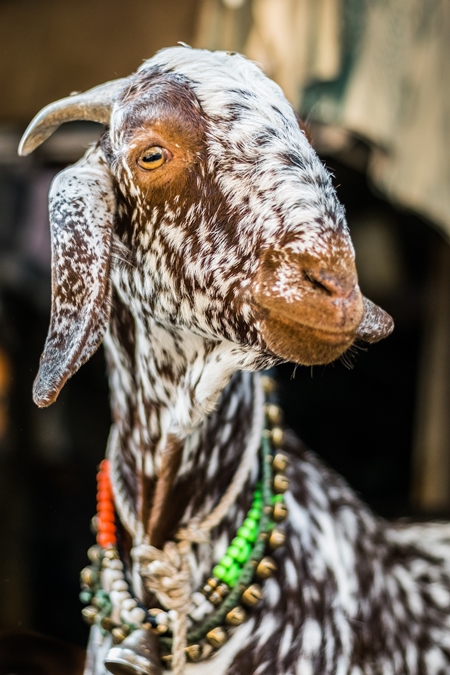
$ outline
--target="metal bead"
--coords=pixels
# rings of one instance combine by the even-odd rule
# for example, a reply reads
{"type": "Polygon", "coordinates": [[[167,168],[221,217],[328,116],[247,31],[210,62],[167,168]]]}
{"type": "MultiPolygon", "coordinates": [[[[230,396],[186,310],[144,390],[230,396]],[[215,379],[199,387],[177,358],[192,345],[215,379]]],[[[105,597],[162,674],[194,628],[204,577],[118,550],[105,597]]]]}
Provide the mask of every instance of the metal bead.
{"type": "Polygon", "coordinates": [[[247,614],[244,608],[239,605],[231,610],[226,614],[225,621],[229,624],[235,626],[242,624],[247,618],[247,614]]]}
{"type": "Polygon", "coordinates": [[[206,584],[202,588],[201,592],[207,597],[216,589],[219,584],[219,579],[215,578],[216,577],[212,577],[207,580],[206,584]]]}
{"type": "Polygon", "coordinates": [[[122,626],[121,627],[117,627],[113,628],[111,632],[112,634],[114,644],[120,644],[127,636],[127,634],[123,631],[122,626]]]}
{"type": "Polygon", "coordinates": [[[221,627],[216,627],[207,633],[206,636],[207,641],[216,649],[220,647],[226,642],[227,638],[227,634],[225,630],[221,627]]]}
{"type": "Polygon", "coordinates": [[[215,591],[208,596],[208,598],[209,602],[213,604],[214,606],[218,606],[223,600],[223,596],[221,595],[216,591],[215,591]]]}
{"type": "Polygon", "coordinates": [[[275,474],[273,481],[273,489],[276,494],[281,494],[287,491],[289,487],[289,481],[287,477],[283,474],[275,474]]]}
{"type": "Polygon", "coordinates": [[[97,534],[98,530],[98,526],[99,522],[98,516],[93,516],[90,522],[90,529],[93,535],[97,534]]]}
{"type": "Polygon", "coordinates": [[[284,434],[283,430],[279,427],[274,427],[271,431],[271,439],[274,446],[278,447],[282,445],[284,440],[284,434]]]}
{"type": "Polygon", "coordinates": [[[264,393],[268,394],[273,393],[276,389],[276,381],[272,378],[268,376],[261,376],[261,381],[264,393]]]}
{"type": "Polygon", "coordinates": [[[287,467],[289,462],[287,456],[281,452],[277,452],[274,456],[272,465],[274,470],[277,471],[285,471],[287,467]]]}
{"type": "Polygon", "coordinates": [[[282,421],[282,411],[280,407],[274,404],[265,404],[265,410],[266,416],[269,422],[273,425],[279,425],[282,421]]]}
{"type": "Polygon", "coordinates": [[[289,512],[287,506],[282,502],[278,502],[274,504],[272,516],[275,522],[280,522],[284,520],[287,516],[289,512]]]}
{"type": "Polygon", "coordinates": [[[91,605],[90,606],[83,608],[81,613],[86,622],[90,625],[94,625],[95,619],[98,614],[98,609],[91,605]]]}
{"type": "Polygon", "coordinates": [[[242,602],[248,606],[252,607],[258,603],[263,598],[263,594],[262,589],[258,584],[253,584],[247,588],[244,592],[242,596],[242,602]]]}
{"type": "Polygon", "coordinates": [[[93,568],[89,567],[84,567],[80,573],[80,577],[81,583],[86,585],[89,587],[93,586],[97,580],[98,576],[96,572],[93,568]]]}
{"type": "Polygon", "coordinates": [[[268,557],[264,557],[259,563],[256,569],[256,573],[259,578],[264,579],[268,578],[273,575],[273,573],[277,570],[277,566],[275,562],[272,558],[268,557]]]}
{"type": "Polygon", "coordinates": [[[105,630],[110,631],[114,628],[116,624],[113,621],[109,616],[103,616],[100,622],[101,629],[102,628],[105,630]]]}
{"type": "Polygon", "coordinates": [[[93,545],[88,549],[87,554],[88,557],[91,562],[98,562],[100,558],[101,554],[101,550],[99,546],[97,545],[93,545]]]}
{"type": "Polygon", "coordinates": [[[202,655],[202,649],[200,645],[196,644],[192,645],[190,645],[184,649],[189,661],[196,662],[200,660],[202,655]]]}
{"type": "Polygon", "coordinates": [[[285,534],[278,529],[274,528],[270,534],[269,541],[269,547],[273,550],[282,546],[285,542],[286,538],[285,534]]]}
{"type": "Polygon", "coordinates": [[[220,583],[215,589],[212,594],[207,598],[212,604],[216,606],[221,603],[224,598],[231,591],[228,585],[224,583],[220,583]]]}
{"type": "Polygon", "coordinates": [[[108,559],[109,560],[120,559],[120,557],[117,550],[113,547],[106,549],[104,553],[104,558],[108,559]]]}

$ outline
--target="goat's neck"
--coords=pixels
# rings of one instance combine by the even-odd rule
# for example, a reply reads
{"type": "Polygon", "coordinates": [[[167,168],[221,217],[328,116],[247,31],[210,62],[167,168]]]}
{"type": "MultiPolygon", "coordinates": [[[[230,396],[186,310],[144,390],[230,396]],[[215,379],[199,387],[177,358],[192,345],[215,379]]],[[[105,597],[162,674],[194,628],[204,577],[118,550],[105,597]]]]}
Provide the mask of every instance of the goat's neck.
{"type": "MultiPolygon", "coordinates": [[[[116,301],[112,314],[110,328],[105,343],[110,373],[111,396],[114,424],[111,439],[120,464],[120,498],[128,502],[145,535],[156,545],[160,545],[192,517],[206,515],[222,496],[232,479],[244,450],[250,441],[251,429],[254,423],[262,423],[262,411],[255,404],[255,387],[261,386],[251,373],[235,372],[246,365],[246,356],[236,351],[231,343],[214,342],[181,330],[165,329],[147,317],[143,319],[133,316],[123,303],[116,301]]],[[[256,481],[258,462],[256,446],[254,468],[249,480],[249,484],[227,519],[239,522],[251,498],[251,484],[256,481]]]]}

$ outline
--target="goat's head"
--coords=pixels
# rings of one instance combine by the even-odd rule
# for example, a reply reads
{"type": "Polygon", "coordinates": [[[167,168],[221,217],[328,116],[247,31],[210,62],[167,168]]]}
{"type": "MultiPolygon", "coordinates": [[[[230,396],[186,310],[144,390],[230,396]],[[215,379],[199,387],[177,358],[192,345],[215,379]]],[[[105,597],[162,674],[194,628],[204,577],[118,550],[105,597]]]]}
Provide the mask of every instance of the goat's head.
{"type": "Polygon", "coordinates": [[[44,406],[54,401],[65,381],[89,358],[101,341],[108,322],[111,279],[134,313],[148,313],[160,324],[189,330],[212,340],[228,340],[254,356],[256,365],[287,359],[304,365],[327,363],[342,355],[357,338],[374,343],[391,332],[392,318],[360,295],[352,247],[342,207],[338,202],[328,174],[308,142],[280,89],[242,56],[177,48],[161,51],[129,78],[109,83],[48,106],[33,120],[21,143],[20,153],[30,153],[64,121],[87,119],[108,124],[97,151],[55,178],[50,199],[53,257],[53,297],[51,325],[35,389],[35,401],[44,406]],[[110,265],[111,250],[120,248],[130,265],[110,265]]]}

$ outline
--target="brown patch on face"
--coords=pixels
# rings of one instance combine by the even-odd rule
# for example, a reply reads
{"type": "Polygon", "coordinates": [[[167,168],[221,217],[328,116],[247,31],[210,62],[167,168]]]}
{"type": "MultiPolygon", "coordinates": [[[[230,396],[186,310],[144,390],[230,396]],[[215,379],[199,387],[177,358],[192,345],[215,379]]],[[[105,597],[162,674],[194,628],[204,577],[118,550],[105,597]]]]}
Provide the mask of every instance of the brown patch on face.
{"type": "Polygon", "coordinates": [[[254,283],[253,297],[261,324],[261,331],[269,349],[281,358],[305,365],[329,363],[339,357],[353,342],[363,315],[363,300],[357,282],[356,272],[353,257],[341,251],[337,259],[332,258],[321,260],[306,253],[296,254],[291,251],[270,249],[264,255],[254,283]]]}
{"type": "Polygon", "coordinates": [[[198,102],[189,86],[167,73],[163,76],[157,75],[146,76],[127,92],[125,103],[127,107],[127,122],[125,160],[132,172],[133,182],[145,195],[151,194],[152,204],[169,201],[184,190],[189,179],[190,171],[194,165],[199,163],[204,147],[204,116],[201,112],[198,102]],[[147,150],[155,147],[162,148],[165,160],[161,166],[151,169],[144,168],[137,162],[147,150]]]}

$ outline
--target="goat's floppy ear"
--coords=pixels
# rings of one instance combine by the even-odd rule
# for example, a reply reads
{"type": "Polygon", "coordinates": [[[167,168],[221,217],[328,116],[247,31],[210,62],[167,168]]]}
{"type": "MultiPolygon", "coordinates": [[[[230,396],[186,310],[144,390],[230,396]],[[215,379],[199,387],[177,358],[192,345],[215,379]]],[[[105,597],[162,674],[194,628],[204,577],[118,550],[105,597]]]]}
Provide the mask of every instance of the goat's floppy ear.
{"type": "Polygon", "coordinates": [[[82,120],[98,122],[104,124],[109,124],[112,107],[127,78],[123,78],[105,83],[80,94],[76,94],[57,101],[43,108],[35,117],[29,125],[22,138],[18,149],[19,155],[27,155],[40,145],[62,124],[66,122],[82,120]]]}
{"type": "Polygon", "coordinates": [[[111,287],[109,279],[112,230],[116,207],[111,175],[99,149],[93,149],[77,164],[66,169],[56,176],[51,187],[49,204],[52,253],[52,301],[50,326],[33,391],[33,398],[38,407],[45,407],[54,402],[65,383],[92,355],[101,343],[108,324],[110,309],[111,287]]]}

